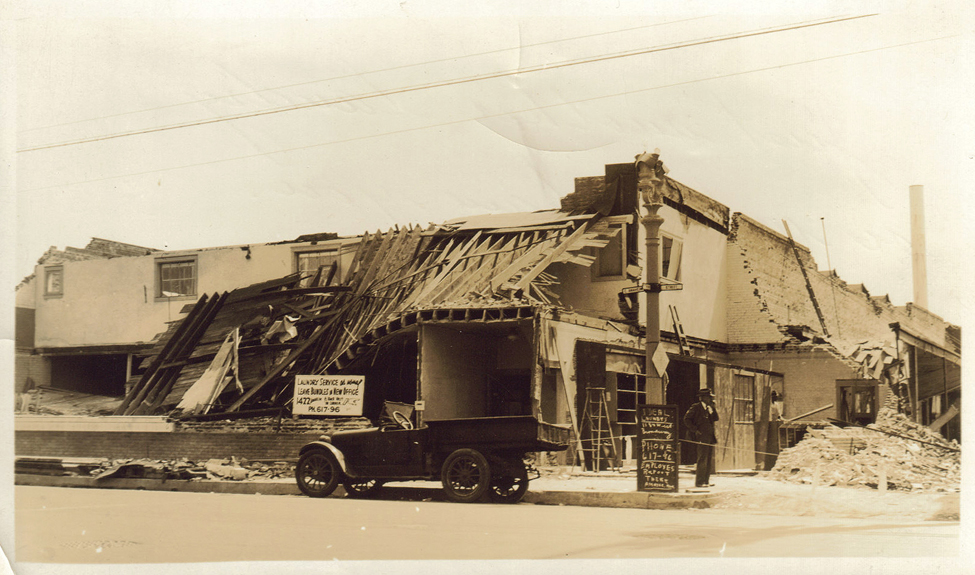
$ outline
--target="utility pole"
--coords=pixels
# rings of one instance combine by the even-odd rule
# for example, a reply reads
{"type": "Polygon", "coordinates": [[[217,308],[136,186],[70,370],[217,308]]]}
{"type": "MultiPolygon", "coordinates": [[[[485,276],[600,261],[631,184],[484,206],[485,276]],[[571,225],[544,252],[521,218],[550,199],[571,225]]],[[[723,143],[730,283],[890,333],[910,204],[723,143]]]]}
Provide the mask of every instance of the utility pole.
{"type": "Polygon", "coordinates": [[[644,287],[646,295],[646,354],[645,361],[646,383],[646,396],[648,404],[663,404],[665,396],[662,380],[662,374],[657,373],[653,358],[660,343],[659,304],[660,287],[659,268],[660,241],[659,230],[665,219],[656,212],[663,206],[663,177],[668,171],[659,158],[659,149],[652,154],[644,153],[636,156],[636,164],[638,179],[638,191],[648,214],[640,219],[646,230],[646,283],[644,287]]]}

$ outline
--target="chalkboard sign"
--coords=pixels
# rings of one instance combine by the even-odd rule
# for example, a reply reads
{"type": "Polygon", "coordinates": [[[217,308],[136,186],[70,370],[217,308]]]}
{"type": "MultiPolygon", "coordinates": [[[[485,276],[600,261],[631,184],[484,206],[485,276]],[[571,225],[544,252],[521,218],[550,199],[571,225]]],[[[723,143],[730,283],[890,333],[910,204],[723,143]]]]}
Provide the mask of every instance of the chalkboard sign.
{"type": "Polygon", "coordinates": [[[637,433],[638,446],[637,455],[637,490],[642,491],[678,491],[678,467],[680,459],[679,448],[678,407],[675,405],[637,405],[638,428],[637,433]]]}

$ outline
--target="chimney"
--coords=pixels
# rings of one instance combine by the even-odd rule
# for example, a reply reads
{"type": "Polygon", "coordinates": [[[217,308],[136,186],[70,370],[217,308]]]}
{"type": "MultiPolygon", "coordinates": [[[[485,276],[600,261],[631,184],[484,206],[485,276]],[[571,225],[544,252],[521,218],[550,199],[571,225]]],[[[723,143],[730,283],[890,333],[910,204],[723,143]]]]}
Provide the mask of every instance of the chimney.
{"type": "Polygon", "coordinates": [[[910,197],[911,238],[914,304],[924,308],[928,309],[927,292],[926,254],[925,242],[923,185],[913,185],[909,187],[910,197]]]}

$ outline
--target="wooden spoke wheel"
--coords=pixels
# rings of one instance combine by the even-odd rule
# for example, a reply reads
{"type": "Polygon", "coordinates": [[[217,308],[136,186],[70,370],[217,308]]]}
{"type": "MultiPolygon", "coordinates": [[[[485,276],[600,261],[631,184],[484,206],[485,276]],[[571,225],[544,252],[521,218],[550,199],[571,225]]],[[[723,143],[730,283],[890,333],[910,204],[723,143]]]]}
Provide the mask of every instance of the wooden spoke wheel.
{"type": "Polygon", "coordinates": [[[490,487],[491,475],[490,467],[486,458],[478,451],[471,449],[459,449],[450,454],[444,462],[441,472],[441,479],[446,497],[450,501],[467,503],[476,501],[481,498],[490,487]]]}
{"type": "Polygon", "coordinates": [[[311,497],[325,497],[329,495],[336,489],[342,472],[333,455],[323,449],[313,449],[300,457],[296,467],[296,481],[301,492],[311,497]]]}

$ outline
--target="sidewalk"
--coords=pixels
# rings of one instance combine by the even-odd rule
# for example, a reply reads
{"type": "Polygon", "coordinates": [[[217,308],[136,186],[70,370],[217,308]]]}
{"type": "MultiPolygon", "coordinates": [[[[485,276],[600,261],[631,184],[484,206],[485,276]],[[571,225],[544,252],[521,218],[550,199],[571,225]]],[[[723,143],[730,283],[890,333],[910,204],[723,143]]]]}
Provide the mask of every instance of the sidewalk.
{"type": "MultiPolygon", "coordinates": [[[[673,493],[649,492],[636,491],[636,471],[622,472],[607,471],[596,473],[567,468],[541,468],[542,477],[530,482],[528,492],[521,502],[530,504],[653,509],[709,508],[724,489],[717,487],[707,490],[688,491],[685,487],[693,485],[694,475],[682,470],[679,479],[680,491],[673,493]]],[[[98,479],[80,476],[16,473],[15,484],[20,485],[113,489],[124,489],[274,495],[301,495],[293,478],[230,480],[179,480],[120,478],[98,479]]],[[[425,501],[444,501],[440,482],[427,481],[390,482],[383,486],[382,499],[425,501]]],[[[66,468],[73,464],[74,460],[64,458],[63,463],[66,468]]],[[[333,496],[345,496],[344,490],[340,486],[333,496]]]]}
{"type": "MultiPolygon", "coordinates": [[[[960,493],[931,491],[920,493],[893,491],[882,492],[875,489],[789,483],[767,479],[754,472],[719,472],[711,476],[714,486],[705,491],[694,489],[693,468],[681,467],[679,475],[680,491],[675,493],[637,492],[635,472],[584,472],[577,468],[541,468],[542,477],[530,482],[529,489],[521,504],[649,509],[681,509],[788,516],[812,516],[846,518],[883,517],[907,520],[959,521],[960,493]]],[[[95,479],[87,477],[25,471],[15,474],[15,485],[113,489],[132,489],[216,493],[302,496],[292,476],[272,479],[222,480],[181,480],[114,478],[95,479]]],[[[444,501],[440,482],[414,481],[385,484],[379,499],[385,500],[444,501]]],[[[82,460],[46,458],[52,462],[61,461],[65,469],[87,462],[82,460]]],[[[345,497],[344,490],[340,486],[332,497],[345,497]]]]}

